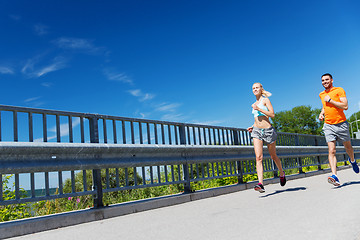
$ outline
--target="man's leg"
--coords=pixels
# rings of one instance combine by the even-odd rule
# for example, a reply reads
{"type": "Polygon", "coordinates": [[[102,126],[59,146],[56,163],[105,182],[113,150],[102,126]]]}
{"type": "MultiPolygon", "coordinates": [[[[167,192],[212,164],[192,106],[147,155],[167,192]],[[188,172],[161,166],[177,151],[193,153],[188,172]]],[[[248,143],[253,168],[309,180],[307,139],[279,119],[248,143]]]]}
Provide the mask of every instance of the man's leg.
{"type": "Polygon", "coordinates": [[[332,141],[327,143],[328,145],[328,158],[331,170],[334,175],[337,175],[337,171],[336,166],[337,168],[336,150],[336,141],[332,141]]]}
{"type": "Polygon", "coordinates": [[[336,149],[336,141],[330,141],[332,142],[328,142],[329,155],[328,156],[330,167],[333,175],[328,177],[328,181],[329,183],[334,185],[335,186],[340,186],[340,182],[337,176],[337,168],[336,149]]]}
{"type": "Polygon", "coordinates": [[[344,141],[343,144],[349,157],[349,160],[352,166],[355,173],[359,173],[359,171],[360,171],[358,166],[354,157],[354,152],[353,148],[351,144],[351,141],[344,141]]]}
{"type": "Polygon", "coordinates": [[[353,161],[354,163],[355,158],[354,160],[354,152],[353,148],[351,144],[351,141],[344,141],[343,144],[349,157],[352,163],[353,161]]]}

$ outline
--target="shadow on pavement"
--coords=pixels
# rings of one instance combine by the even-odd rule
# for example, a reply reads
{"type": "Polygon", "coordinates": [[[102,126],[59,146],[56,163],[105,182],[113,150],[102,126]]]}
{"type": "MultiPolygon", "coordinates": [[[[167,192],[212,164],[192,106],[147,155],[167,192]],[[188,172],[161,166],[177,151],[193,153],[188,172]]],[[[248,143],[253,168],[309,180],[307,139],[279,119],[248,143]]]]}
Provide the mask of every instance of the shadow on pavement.
{"type": "Polygon", "coordinates": [[[349,182],[346,182],[343,184],[337,187],[332,188],[334,189],[338,189],[344,187],[350,186],[351,185],[360,184],[360,181],[353,181],[349,182]]]}
{"type": "Polygon", "coordinates": [[[266,195],[260,196],[262,198],[271,196],[277,194],[285,192],[291,192],[295,191],[306,190],[306,187],[298,187],[294,188],[291,188],[282,190],[278,190],[272,193],[270,193],[266,195]]]}

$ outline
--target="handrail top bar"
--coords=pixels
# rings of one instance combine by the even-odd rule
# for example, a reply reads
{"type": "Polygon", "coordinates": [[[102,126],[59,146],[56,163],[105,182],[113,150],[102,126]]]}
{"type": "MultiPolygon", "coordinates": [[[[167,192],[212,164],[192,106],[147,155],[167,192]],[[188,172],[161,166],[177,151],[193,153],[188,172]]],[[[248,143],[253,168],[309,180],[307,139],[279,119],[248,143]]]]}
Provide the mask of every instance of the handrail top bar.
{"type": "MultiPolygon", "coordinates": [[[[154,120],[135,118],[123,117],[108,115],[93,113],[84,113],[68,111],[56,110],[44,109],[36,108],[22,107],[6,105],[0,105],[0,111],[11,111],[29,113],[29,112],[37,114],[43,114],[56,115],[77,117],[94,118],[113,120],[126,121],[143,123],[160,124],[179,126],[184,126],[204,128],[211,128],[228,130],[243,131],[248,131],[243,128],[229,127],[208,125],[189,123],[174,122],[168,121],[154,120]]],[[[298,133],[294,133],[278,132],[285,135],[294,135],[308,137],[324,137],[320,135],[302,134],[298,133]]]]}
{"type": "MultiPolygon", "coordinates": [[[[35,149],[39,148],[44,149],[63,149],[65,148],[70,150],[73,149],[80,149],[84,151],[87,149],[99,150],[110,149],[168,149],[226,149],[236,150],[247,149],[253,149],[253,145],[176,145],[154,144],[119,144],[97,143],[68,143],[46,142],[0,142],[0,156],[4,153],[3,151],[9,148],[16,149],[22,149],[26,148],[31,149],[35,149]]],[[[328,149],[328,146],[276,146],[277,150],[306,149],[310,150],[313,149],[328,149]]],[[[353,146],[353,149],[360,150],[360,146],[353,146]]],[[[336,146],[337,149],[343,149],[345,146],[336,146]]],[[[263,147],[266,148],[266,146],[263,147]]]]}
{"type": "MultiPolygon", "coordinates": [[[[101,144],[87,143],[83,144],[55,143],[20,143],[6,142],[0,145],[0,174],[43,172],[81,170],[112,168],[122,168],[152,166],[217,162],[230,161],[245,161],[255,159],[254,150],[253,146],[235,145],[224,146],[212,145],[154,145],[132,144],[119,145],[113,144],[101,144]]],[[[280,158],[291,158],[311,156],[324,156],[328,154],[327,146],[278,146],[277,153],[280,158]]],[[[337,154],[344,154],[346,149],[342,146],[337,148],[337,154]]],[[[354,148],[354,153],[360,153],[360,145],[354,148]]],[[[271,156],[266,153],[263,157],[268,158],[271,156]]]]}
{"type": "Polygon", "coordinates": [[[0,111],[11,111],[22,112],[26,113],[30,112],[38,114],[44,114],[57,115],[79,117],[96,118],[112,120],[120,120],[136,122],[149,123],[166,124],[164,125],[188,126],[206,128],[228,129],[229,130],[247,130],[242,128],[229,127],[217,126],[207,125],[188,123],[174,122],[168,121],[154,120],[135,118],[123,117],[93,113],[84,113],[68,111],[57,110],[43,109],[37,108],[21,107],[6,105],[0,105],[0,111]]]}

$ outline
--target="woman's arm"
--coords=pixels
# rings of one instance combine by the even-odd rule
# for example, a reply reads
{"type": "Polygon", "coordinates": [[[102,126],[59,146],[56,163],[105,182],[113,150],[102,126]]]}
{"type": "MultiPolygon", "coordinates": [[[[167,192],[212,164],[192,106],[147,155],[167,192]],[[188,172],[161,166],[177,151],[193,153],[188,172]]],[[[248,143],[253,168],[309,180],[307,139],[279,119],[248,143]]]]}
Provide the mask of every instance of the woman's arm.
{"type": "Polygon", "coordinates": [[[252,126],[247,128],[247,131],[251,133],[253,130],[254,125],[255,123],[252,125],[252,126]]]}
{"type": "Polygon", "coordinates": [[[254,104],[253,108],[255,108],[253,109],[261,112],[267,116],[273,118],[275,115],[273,107],[270,100],[268,98],[264,98],[264,107],[265,105],[268,109],[268,111],[264,110],[260,108],[255,104],[254,104]]]}

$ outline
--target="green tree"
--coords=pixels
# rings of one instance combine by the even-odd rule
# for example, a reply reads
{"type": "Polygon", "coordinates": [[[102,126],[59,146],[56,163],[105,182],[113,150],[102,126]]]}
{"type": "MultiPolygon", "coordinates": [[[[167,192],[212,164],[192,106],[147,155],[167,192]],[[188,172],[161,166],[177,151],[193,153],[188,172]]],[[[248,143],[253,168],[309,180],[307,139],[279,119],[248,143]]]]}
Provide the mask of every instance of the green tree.
{"type": "Polygon", "coordinates": [[[318,120],[318,117],[320,113],[321,109],[316,109],[318,108],[313,109],[309,106],[298,106],[290,110],[278,112],[276,113],[274,118],[272,118],[272,124],[277,130],[277,131],[293,133],[320,135],[321,133],[323,123],[318,120]]]}
{"type": "Polygon", "coordinates": [[[360,131],[360,111],[359,111],[355,113],[350,116],[347,120],[350,124],[350,133],[353,135],[350,137],[354,138],[356,137],[355,132],[360,131]]]}

